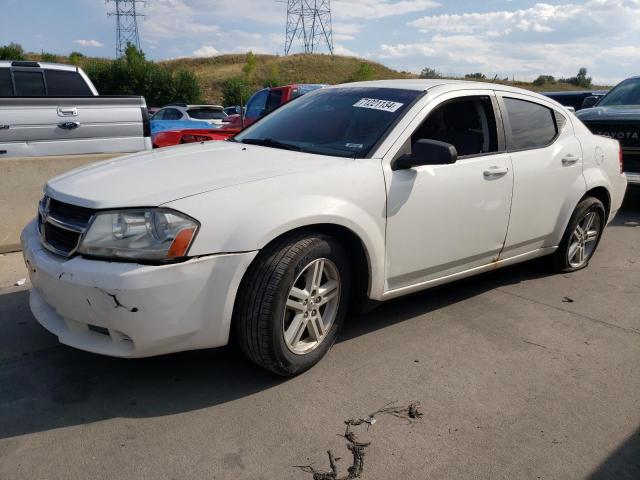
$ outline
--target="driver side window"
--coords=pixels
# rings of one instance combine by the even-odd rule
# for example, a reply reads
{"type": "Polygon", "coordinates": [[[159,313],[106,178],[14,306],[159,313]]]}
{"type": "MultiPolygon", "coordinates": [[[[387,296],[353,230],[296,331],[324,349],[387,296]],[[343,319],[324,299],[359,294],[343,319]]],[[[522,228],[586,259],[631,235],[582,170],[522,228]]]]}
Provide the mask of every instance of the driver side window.
{"type": "Polygon", "coordinates": [[[481,155],[498,151],[498,141],[496,121],[492,104],[490,97],[467,97],[446,101],[431,112],[427,118],[413,134],[411,138],[411,148],[418,140],[425,139],[437,140],[454,145],[460,158],[481,155]]]}

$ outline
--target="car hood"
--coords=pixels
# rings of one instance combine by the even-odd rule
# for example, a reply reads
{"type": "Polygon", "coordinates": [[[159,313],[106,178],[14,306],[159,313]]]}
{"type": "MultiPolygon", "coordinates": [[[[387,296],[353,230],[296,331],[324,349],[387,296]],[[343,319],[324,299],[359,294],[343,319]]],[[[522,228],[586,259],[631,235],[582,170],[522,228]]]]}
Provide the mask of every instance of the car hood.
{"type": "Polygon", "coordinates": [[[338,165],[348,159],[315,155],[259,146],[219,141],[214,141],[203,144],[185,145],[147,152],[143,152],[86,166],[69,172],[49,180],[44,191],[50,196],[58,200],[80,206],[96,209],[157,206],[174,200],[236,185],[338,165]]]}
{"type": "Polygon", "coordinates": [[[627,106],[608,106],[588,108],[576,112],[576,116],[581,120],[586,122],[593,121],[615,121],[640,120],[640,106],[632,105],[627,106]]]}

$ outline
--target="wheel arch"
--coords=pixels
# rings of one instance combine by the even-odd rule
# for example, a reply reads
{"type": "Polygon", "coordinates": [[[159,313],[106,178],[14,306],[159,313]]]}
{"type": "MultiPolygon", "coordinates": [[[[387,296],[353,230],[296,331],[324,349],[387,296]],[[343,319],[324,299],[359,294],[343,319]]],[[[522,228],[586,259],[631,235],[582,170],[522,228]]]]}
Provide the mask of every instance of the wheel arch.
{"type": "Polygon", "coordinates": [[[611,210],[611,196],[609,191],[606,187],[602,186],[598,186],[592,188],[586,192],[583,198],[588,197],[593,197],[601,201],[605,208],[606,215],[607,219],[611,210]]]}

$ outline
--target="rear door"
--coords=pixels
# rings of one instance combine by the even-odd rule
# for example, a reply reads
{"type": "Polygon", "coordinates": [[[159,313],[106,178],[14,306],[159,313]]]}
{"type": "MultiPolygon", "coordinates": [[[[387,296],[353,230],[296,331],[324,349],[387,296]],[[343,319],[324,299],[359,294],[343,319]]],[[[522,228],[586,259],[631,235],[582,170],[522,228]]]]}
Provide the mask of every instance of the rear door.
{"type": "Polygon", "coordinates": [[[506,258],[557,245],[573,209],[586,190],[586,186],[582,173],[583,155],[581,146],[574,134],[572,126],[565,115],[554,105],[536,97],[506,92],[497,94],[505,126],[507,148],[513,164],[514,182],[513,198],[508,233],[501,258],[506,258]]]}

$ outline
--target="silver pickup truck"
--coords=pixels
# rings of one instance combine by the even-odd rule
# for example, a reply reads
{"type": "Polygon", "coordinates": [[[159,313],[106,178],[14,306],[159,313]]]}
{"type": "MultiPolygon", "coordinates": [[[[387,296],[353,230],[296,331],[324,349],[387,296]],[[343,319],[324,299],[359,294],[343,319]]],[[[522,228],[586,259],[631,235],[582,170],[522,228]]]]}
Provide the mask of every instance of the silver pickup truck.
{"type": "Polygon", "coordinates": [[[149,118],[145,98],[134,96],[100,96],[88,77],[80,68],[75,66],[27,61],[0,61],[0,158],[119,152],[133,152],[151,149],[149,118]]]}

